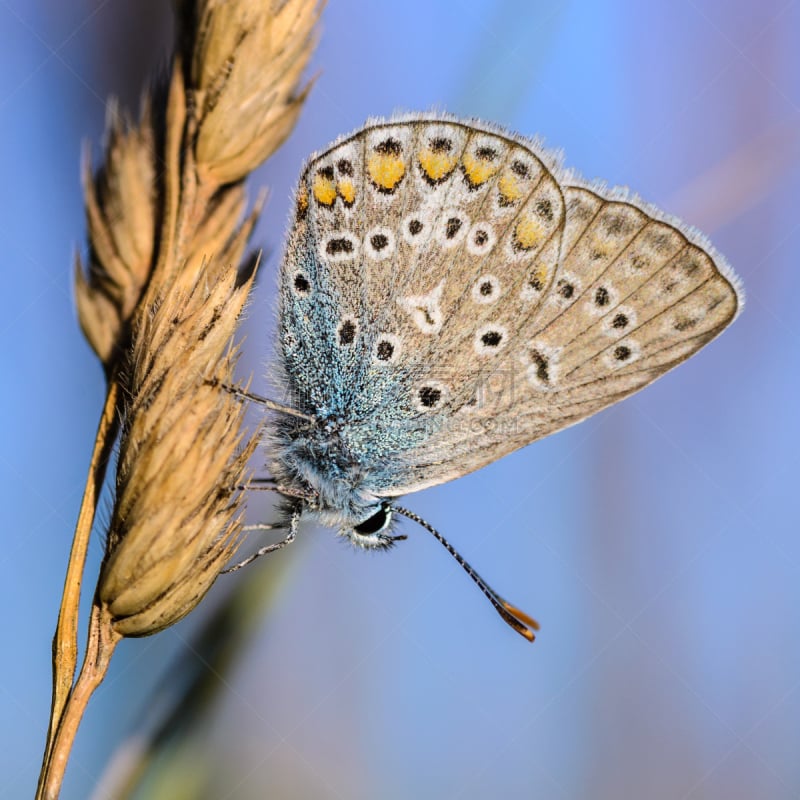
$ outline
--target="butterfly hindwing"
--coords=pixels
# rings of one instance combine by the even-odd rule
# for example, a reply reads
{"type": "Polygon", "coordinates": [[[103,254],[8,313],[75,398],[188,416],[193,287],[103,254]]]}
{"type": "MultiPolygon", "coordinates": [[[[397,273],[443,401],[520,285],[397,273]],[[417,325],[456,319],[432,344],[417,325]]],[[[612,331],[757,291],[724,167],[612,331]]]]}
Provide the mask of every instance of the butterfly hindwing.
{"type": "Polygon", "coordinates": [[[486,464],[526,444],[575,423],[642,388],[696,352],[731,323],[743,302],[735,279],[723,261],[698,234],[637,200],[585,186],[566,186],[567,213],[562,258],[547,300],[519,330],[520,344],[503,365],[514,376],[504,393],[497,393],[473,415],[471,429],[453,428],[426,441],[416,452],[407,485],[397,487],[402,493],[446,480],[486,464]]]}

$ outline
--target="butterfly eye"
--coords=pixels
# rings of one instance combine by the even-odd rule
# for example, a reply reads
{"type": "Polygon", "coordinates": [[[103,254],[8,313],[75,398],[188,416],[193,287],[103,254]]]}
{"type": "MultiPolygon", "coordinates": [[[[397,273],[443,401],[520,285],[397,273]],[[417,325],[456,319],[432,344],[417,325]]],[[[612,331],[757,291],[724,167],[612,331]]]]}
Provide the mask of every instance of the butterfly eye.
{"type": "Polygon", "coordinates": [[[382,549],[386,550],[392,548],[396,542],[406,539],[406,535],[391,535],[388,531],[393,511],[388,502],[383,502],[377,512],[345,533],[355,545],[367,549],[382,549]]]}
{"type": "Polygon", "coordinates": [[[388,526],[391,520],[392,509],[387,505],[382,505],[377,512],[363,522],[353,528],[354,532],[361,536],[369,536],[380,532],[388,526]]]}

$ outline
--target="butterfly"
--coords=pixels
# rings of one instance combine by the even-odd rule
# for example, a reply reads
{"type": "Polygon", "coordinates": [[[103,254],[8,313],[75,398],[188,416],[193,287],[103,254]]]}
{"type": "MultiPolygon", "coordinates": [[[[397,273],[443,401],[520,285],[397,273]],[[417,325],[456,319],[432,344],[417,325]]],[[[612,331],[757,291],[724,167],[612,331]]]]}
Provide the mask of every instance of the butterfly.
{"type": "Polygon", "coordinates": [[[735,275],[702,235],[627,192],[580,181],[539,144],[495,126],[433,114],[375,120],[311,158],[301,174],[279,280],[279,386],[288,402],[261,401],[278,412],[268,435],[272,487],[284,496],[286,539],[256,552],[261,555],[294,540],[301,515],[310,515],[362,548],[387,548],[406,537],[392,533],[395,515],[406,516],[424,526],[455,556],[510,626],[531,641],[538,623],[495,593],[434,527],[397,503],[397,498],[463,476],[527,444],[573,424],[634,393],[698,351],[732,322],[743,305],[743,293],[735,275]]]}

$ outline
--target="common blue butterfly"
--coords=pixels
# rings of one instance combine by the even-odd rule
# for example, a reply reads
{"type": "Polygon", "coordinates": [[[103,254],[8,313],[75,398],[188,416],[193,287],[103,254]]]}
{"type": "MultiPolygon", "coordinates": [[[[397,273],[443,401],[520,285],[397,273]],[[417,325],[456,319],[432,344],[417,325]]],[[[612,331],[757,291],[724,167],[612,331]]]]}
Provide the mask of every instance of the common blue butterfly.
{"type": "Polygon", "coordinates": [[[277,413],[268,433],[273,487],[286,496],[286,540],[258,551],[267,552],[294,539],[300,515],[308,513],[363,548],[386,548],[402,537],[392,534],[392,512],[412,518],[432,532],[462,564],[510,626],[531,640],[537,623],[499,597],[431,526],[396,503],[396,498],[465,475],[537,439],[578,422],[638,390],[699,350],[732,322],[744,302],[738,279],[702,235],[625,191],[586,183],[569,173],[537,143],[489,125],[437,115],[412,115],[374,121],[310,159],[301,176],[280,277],[279,382],[289,400],[284,406],[265,400],[277,413]]]}

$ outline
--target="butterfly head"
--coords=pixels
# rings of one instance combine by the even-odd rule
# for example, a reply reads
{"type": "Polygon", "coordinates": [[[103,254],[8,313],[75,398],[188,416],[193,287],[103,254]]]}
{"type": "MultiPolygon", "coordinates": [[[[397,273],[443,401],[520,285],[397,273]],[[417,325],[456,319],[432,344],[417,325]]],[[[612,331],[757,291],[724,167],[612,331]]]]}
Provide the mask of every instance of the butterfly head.
{"type": "Polygon", "coordinates": [[[387,549],[407,536],[393,534],[393,508],[377,487],[386,483],[386,475],[377,467],[364,465],[371,460],[359,447],[365,438],[359,424],[343,414],[333,414],[315,410],[311,423],[283,420],[273,434],[274,447],[277,457],[271,466],[283,493],[298,498],[300,510],[321,524],[338,530],[339,534],[361,549],[387,549]]]}
{"type": "Polygon", "coordinates": [[[389,502],[385,500],[378,500],[377,502],[344,512],[340,509],[322,508],[314,501],[305,503],[303,510],[307,512],[321,524],[338,529],[339,535],[348,540],[357,548],[365,550],[386,550],[392,548],[396,542],[406,539],[406,535],[393,534],[392,529],[394,525],[393,510],[389,502]]]}

